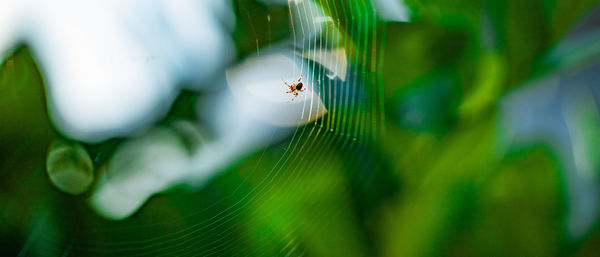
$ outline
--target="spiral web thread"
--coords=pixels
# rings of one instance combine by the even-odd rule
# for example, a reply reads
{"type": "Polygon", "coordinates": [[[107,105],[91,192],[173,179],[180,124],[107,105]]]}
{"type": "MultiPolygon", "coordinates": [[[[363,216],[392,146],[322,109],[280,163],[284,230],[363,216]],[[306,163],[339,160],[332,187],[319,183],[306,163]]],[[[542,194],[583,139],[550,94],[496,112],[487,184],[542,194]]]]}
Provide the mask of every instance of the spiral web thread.
{"type": "MultiPolygon", "coordinates": [[[[269,149],[280,148],[275,157],[269,157],[271,150],[266,149],[258,153],[248,161],[248,171],[239,174],[242,178],[231,190],[212,203],[200,203],[197,211],[174,220],[136,225],[122,223],[100,228],[80,228],[84,232],[65,238],[58,237],[43,226],[36,233],[36,240],[43,241],[40,251],[59,251],[64,256],[156,256],[263,255],[304,256],[306,235],[319,234],[319,223],[300,226],[294,224],[305,222],[304,213],[309,212],[318,219],[331,220],[339,216],[340,209],[335,206],[320,205],[311,207],[298,204],[289,204],[289,209],[282,207],[281,211],[287,213],[286,219],[268,233],[258,233],[253,229],[259,229],[265,225],[261,219],[270,219],[282,197],[285,203],[299,203],[318,197],[322,188],[340,188],[340,180],[323,180],[318,176],[331,171],[344,171],[345,176],[360,178],[357,187],[364,190],[371,182],[368,165],[374,165],[367,155],[371,143],[377,139],[383,125],[383,107],[379,68],[381,61],[382,34],[370,1],[366,0],[319,0],[315,2],[331,19],[322,17],[304,4],[310,0],[297,1],[289,0],[290,30],[293,40],[294,62],[301,58],[300,71],[309,70],[310,87],[321,99],[328,113],[310,124],[296,128],[292,136],[285,142],[269,149]],[[316,62],[304,59],[317,51],[321,54],[335,47],[346,50],[348,67],[345,82],[338,77],[329,78],[326,71],[316,62]],[[185,225],[159,235],[144,236],[142,231],[152,230],[158,227],[169,227],[173,223],[185,225]],[[328,23],[318,37],[303,41],[299,46],[297,38],[307,38],[309,30],[321,25],[322,20],[328,23]],[[294,23],[294,14],[304,14],[301,20],[307,22],[294,23]],[[276,158],[275,162],[265,162],[265,158],[276,158]]],[[[327,196],[336,201],[351,198],[346,191],[335,191],[327,196]]],[[[318,104],[312,100],[303,104],[318,104]]],[[[302,114],[311,116],[317,114],[310,112],[302,114]]],[[[333,172],[332,177],[341,175],[333,172]]]]}

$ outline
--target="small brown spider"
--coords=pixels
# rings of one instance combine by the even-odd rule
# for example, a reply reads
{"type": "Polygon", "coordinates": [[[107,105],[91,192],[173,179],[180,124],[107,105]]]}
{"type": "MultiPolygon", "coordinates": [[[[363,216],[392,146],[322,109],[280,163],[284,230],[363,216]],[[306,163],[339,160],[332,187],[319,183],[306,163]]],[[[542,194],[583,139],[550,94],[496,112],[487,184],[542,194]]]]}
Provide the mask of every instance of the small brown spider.
{"type": "Polygon", "coordinates": [[[303,83],[301,82],[302,78],[302,73],[300,77],[297,82],[298,83],[294,83],[293,81],[292,85],[289,85],[286,81],[282,79],[285,84],[285,85],[289,87],[290,91],[289,91],[285,93],[290,93],[294,94],[294,96],[290,101],[290,102],[296,99],[297,96],[298,98],[299,92],[305,91],[305,87],[303,90],[303,83]]]}

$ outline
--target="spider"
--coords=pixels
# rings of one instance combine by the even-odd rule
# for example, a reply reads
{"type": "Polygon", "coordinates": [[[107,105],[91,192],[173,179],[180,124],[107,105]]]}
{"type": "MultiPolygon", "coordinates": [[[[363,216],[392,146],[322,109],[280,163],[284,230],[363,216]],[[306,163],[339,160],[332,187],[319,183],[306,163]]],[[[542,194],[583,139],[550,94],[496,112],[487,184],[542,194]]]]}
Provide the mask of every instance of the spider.
{"type": "Polygon", "coordinates": [[[289,87],[290,91],[289,91],[285,93],[290,93],[294,94],[294,97],[289,102],[294,101],[299,94],[299,92],[301,92],[305,91],[305,88],[303,88],[303,83],[301,82],[303,75],[302,77],[302,73],[300,77],[297,82],[298,83],[294,83],[293,81],[292,85],[289,85],[286,81],[282,79],[285,84],[285,85],[289,87]]]}

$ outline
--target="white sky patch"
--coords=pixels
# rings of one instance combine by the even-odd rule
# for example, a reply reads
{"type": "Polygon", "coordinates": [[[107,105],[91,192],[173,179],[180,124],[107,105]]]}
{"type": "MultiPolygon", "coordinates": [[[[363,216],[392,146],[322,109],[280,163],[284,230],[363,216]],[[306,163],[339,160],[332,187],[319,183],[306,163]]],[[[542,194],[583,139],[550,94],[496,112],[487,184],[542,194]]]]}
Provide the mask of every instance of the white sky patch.
{"type": "Polygon", "coordinates": [[[278,126],[296,126],[305,124],[318,118],[324,114],[326,110],[316,92],[318,86],[310,77],[307,70],[303,72],[291,58],[282,54],[273,54],[250,58],[239,65],[227,71],[227,81],[233,94],[243,107],[258,119],[270,124],[278,126]],[[301,92],[292,102],[293,94],[286,93],[290,89],[285,85],[284,80],[289,84],[298,80],[302,74],[305,92],[301,92]]]}
{"type": "Polygon", "coordinates": [[[410,9],[403,0],[372,0],[374,6],[375,6],[377,13],[382,19],[387,21],[404,22],[409,22],[411,19],[411,14],[410,9]]]}
{"type": "Polygon", "coordinates": [[[329,70],[329,74],[325,74],[331,79],[337,77],[344,81],[346,80],[348,66],[347,61],[346,49],[342,48],[337,48],[335,49],[316,49],[311,52],[306,52],[300,53],[306,58],[314,61],[322,65],[329,70]]]}
{"type": "Polygon", "coordinates": [[[24,5],[25,1],[13,0],[3,0],[0,9],[0,60],[3,60],[18,41],[20,36],[20,27],[22,22],[24,5]]]}
{"type": "Polygon", "coordinates": [[[221,23],[234,24],[235,19],[228,5],[218,0],[206,1],[184,0],[134,0],[130,1],[104,0],[77,1],[73,0],[55,1],[32,0],[28,1],[6,0],[0,9],[0,58],[9,53],[17,42],[22,41],[30,47],[40,65],[47,87],[48,109],[54,125],[67,136],[82,141],[95,143],[114,137],[123,137],[149,126],[165,115],[180,89],[178,85],[185,84],[197,91],[218,73],[222,73],[227,65],[236,57],[230,33],[221,23]]]}

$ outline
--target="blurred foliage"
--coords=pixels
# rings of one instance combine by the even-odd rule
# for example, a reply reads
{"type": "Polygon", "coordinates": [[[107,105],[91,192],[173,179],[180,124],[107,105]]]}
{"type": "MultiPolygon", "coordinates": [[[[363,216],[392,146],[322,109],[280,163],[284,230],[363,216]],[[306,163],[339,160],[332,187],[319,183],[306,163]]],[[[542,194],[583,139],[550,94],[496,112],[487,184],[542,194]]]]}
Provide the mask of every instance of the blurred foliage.
{"type": "Polygon", "coordinates": [[[234,5],[235,11],[237,15],[236,26],[233,36],[236,43],[239,57],[244,57],[255,52],[260,48],[282,40],[290,35],[290,27],[291,27],[288,8],[280,6],[266,6],[255,1],[235,0],[234,5]]]}
{"type": "Polygon", "coordinates": [[[430,1],[406,0],[413,9],[414,19],[412,23],[391,23],[386,26],[386,53],[383,68],[387,116],[386,137],[380,140],[380,145],[393,156],[394,170],[400,173],[404,187],[403,194],[382,211],[382,233],[387,234],[383,249],[386,256],[553,256],[566,254],[578,248],[565,236],[565,183],[560,164],[553,150],[543,146],[532,146],[513,154],[507,154],[498,148],[497,102],[505,92],[549,69],[543,62],[543,58],[581,14],[595,3],[590,1],[430,1]]]}
{"type": "MultiPolygon", "coordinates": [[[[65,196],[51,185],[44,170],[46,148],[53,138],[60,137],[52,128],[46,113],[42,79],[31,53],[24,46],[0,65],[0,241],[5,242],[3,254],[16,257],[27,244],[28,254],[34,256],[60,256],[68,250],[69,256],[189,256],[203,255],[366,256],[556,256],[560,255],[595,256],[599,252],[600,232],[596,227],[587,238],[577,242],[568,241],[564,233],[565,188],[561,165],[552,150],[542,145],[536,145],[508,154],[498,149],[497,102],[504,93],[547,70],[541,60],[579,17],[592,7],[595,1],[535,0],[484,1],[406,0],[413,12],[412,23],[375,23],[374,18],[356,8],[368,2],[318,1],[337,20],[353,51],[349,81],[364,86],[345,93],[355,100],[350,104],[330,104],[327,108],[352,108],[349,114],[330,113],[320,121],[298,129],[293,137],[239,160],[200,191],[177,188],[155,197],[134,216],[123,223],[103,220],[90,210],[84,196],[65,196]]],[[[284,40],[290,35],[288,7],[268,7],[255,1],[234,1],[237,20],[234,36],[239,57],[244,57],[267,45],[284,40]]],[[[193,117],[193,94],[185,92],[165,120],[193,117]]],[[[114,140],[100,145],[86,146],[96,165],[103,164],[120,141],[114,140]]]]}
{"type": "Polygon", "coordinates": [[[20,49],[7,58],[0,66],[0,218],[0,241],[3,242],[2,253],[8,256],[16,256],[20,250],[22,244],[39,220],[44,219],[49,209],[53,209],[60,192],[54,188],[46,177],[45,166],[45,154],[51,138],[55,135],[46,113],[45,98],[40,75],[37,70],[36,64],[27,49],[20,49]]]}

